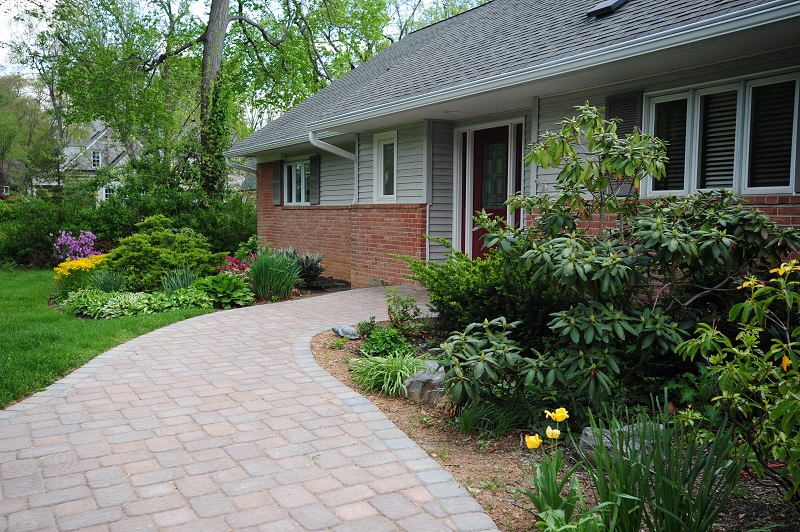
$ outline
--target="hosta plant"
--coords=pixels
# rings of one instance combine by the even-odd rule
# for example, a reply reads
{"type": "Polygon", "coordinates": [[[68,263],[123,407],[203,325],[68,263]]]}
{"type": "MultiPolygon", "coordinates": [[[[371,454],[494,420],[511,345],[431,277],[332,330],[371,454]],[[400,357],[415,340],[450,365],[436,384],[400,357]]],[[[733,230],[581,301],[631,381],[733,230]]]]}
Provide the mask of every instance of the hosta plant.
{"type": "Polygon", "coordinates": [[[206,293],[214,303],[215,307],[226,309],[237,307],[247,306],[253,303],[255,299],[253,293],[245,283],[234,276],[226,273],[221,273],[214,276],[208,276],[198,280],[194,286],[206,293]]]}

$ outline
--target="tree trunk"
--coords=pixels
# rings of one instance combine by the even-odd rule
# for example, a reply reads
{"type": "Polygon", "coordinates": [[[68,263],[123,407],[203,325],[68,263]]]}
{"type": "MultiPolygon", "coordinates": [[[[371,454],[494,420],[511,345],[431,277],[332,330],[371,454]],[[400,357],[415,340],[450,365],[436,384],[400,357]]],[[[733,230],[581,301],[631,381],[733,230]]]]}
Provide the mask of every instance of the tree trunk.
{"type": "Polygon", "coordinates": [[[224,44],[226,37],[227,27],[230,20],[229,9],[229,0],[212,0],[207,27],[203,36],[203,47],[202,70],[200,102],[201,126],[201,144],[202,142],[202,132],[210,115],[213,96],[213,89],[218,77],[222,61],[224,44]]]}

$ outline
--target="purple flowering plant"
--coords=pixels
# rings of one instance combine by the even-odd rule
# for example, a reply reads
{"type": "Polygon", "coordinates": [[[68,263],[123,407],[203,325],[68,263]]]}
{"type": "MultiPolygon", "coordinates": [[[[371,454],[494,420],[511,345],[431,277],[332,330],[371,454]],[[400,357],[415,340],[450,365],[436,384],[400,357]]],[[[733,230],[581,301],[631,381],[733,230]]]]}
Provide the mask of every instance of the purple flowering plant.
{"type": "Polygon", "coordinates": [[[66,232],[62,230],[59,235],[54,244],[54,255],[59,262],[67,260],[73,260],[90,257],[102,253],[95,249],[96,237],[91,231],[81,231],[76,238],[71,232],[66,232]]]}

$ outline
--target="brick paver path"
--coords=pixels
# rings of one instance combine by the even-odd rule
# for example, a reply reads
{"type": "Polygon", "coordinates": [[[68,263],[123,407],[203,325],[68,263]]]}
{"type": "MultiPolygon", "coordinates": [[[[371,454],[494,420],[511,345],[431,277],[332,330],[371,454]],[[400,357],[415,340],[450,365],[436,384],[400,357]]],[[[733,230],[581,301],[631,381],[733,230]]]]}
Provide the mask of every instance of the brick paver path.
{"type": "Polygon", "coordinates": [[[193,531],[258,530],[281,531],[303,530],[370,531],[497,530],[492,520],[456,481],[365,398],[337,381],[315,363],[309,348],[311,336],[336,324],[353,324],[372,315],[385,319],[384,289],[366,289],[206,315],[160,329],[108,351],[45,390],[0,412],[0,529],[17,532],[39,530],[182,530],[193,531]]]}

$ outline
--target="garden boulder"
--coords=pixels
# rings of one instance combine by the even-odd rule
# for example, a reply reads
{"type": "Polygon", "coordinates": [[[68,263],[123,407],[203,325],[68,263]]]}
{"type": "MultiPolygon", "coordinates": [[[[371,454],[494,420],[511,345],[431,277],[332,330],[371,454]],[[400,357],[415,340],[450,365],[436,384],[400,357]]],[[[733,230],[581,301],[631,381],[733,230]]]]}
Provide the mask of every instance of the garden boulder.
{"type": "MultiPolygon", "coordinates": [[[[638,454],[639,450],[643,447],[648,451],[651,447],[650,439],[646,437],[641,439],[641,428],[636,424],[631,425],[624,425],[618,429],[622,433],[618,435],[617,440],[621,442],[622,447],[627,455],[633,455],[638,454]]],[[[598,444],[593,431],[591,427],[585,427],[582,432],[579,441],[579,448],[581,452],[591,463],[595,463],[595,454],[594,449],[598,444]]],[[[608,450],[613,459],[615,455],[611,430],[607,429],[602,429],[602,443],[608,450]]],[[[647,430],[664,430],[664,427],[660,424],[650,425],[647,430]]]]}
{"type": "Polygon", "coordinates": [[[443,386],[445,375],[444,369],[439,367],[437,363],[432,361],[426,361],[425,363],[428,368],[419,371],[404,381],[408,394],[408,398],[419,404],[426,404],[439,407],[445,405],[445,397],[443,386]]]}

